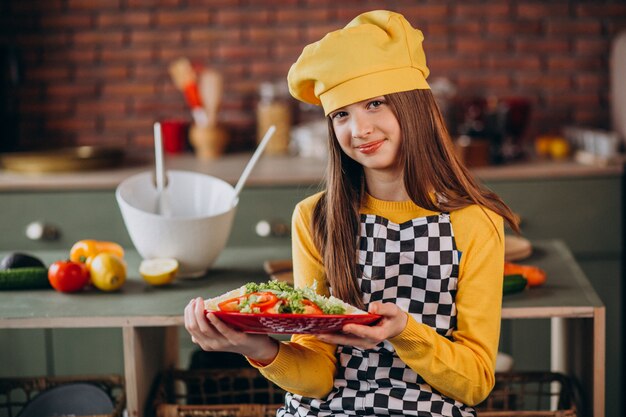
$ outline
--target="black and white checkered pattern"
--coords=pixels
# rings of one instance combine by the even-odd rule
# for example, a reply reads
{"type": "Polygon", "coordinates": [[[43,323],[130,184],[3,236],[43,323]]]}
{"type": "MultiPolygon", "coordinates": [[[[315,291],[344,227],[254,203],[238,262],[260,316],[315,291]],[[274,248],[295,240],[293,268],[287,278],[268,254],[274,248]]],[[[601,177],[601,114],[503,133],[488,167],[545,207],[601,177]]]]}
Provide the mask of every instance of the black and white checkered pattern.
{"type": "MultiPolygon", "coordinates": [[[[393,302],[412,315],[416,321],[429,325],[444,337],[449,337],[456,326],[456,311],[455,302],[460,254],[456,247],[449,214],[442,214],[418,218],[399,225],[377,215],[362,215],[358,262],[361,273],[359,281],[366,306],[373,301],[393,302]]],[[[372,350],[363,350],[349,346],[338,346],[339,367],[333,390],[323,401],[287,393],[285,407],[278,411],[278,416],[455,416],[476,416],[472,408],[437,392],[399,358],[391,344],[385,341],[372,350]]]]}

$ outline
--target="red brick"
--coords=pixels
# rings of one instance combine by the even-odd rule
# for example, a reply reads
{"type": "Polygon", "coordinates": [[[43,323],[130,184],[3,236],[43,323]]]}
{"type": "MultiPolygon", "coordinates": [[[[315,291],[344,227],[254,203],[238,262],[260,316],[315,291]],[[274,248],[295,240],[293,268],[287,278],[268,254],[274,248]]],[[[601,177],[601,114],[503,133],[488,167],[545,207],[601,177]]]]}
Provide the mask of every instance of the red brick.
{"type": "Polygon", "coordinates": [[[146,114],[156,115],[160,114],[167,115],[167,117],[189,118],[190,114],[189,110],[185,103],[181,93],[179,91],[176,97],[168,95],[156,97],[141,97],[134,99],[130,107],[133,113],[146,114]]]}
{"type": "Polygon", "coordinates": [[[459,2],[452,7],[452,12],[455,17],[462,18],[476,18],[489,20],[493,18],[500,19],[510,15],[512,11],[511,5],[503,2],[490,3],[487,8],[484,3],[459,2]]]}
{"type": "Polygon", "coordinates": [[[167,69],[167,65],[135,65],[129,69],[127,78],[142,80],[154,80],[165,79],[169,80],[169,74],[167,69]]]}
{"type": "Polygon", "coordinates": [[[171,11],[161,11],[156,14],[155,23],[158,27],[165,28],[169,26],[203,25],[208,25],[210,21],[210,11],[197,10],[190,14],[188,11],[173,10],[171,11]]]}
{"type": "Polygon", "coordinates": [[[296,26],[272,26],[270,27],[249,27],[244,33],[245,38],[255,43],[260,43],[264,42],[271,43],[293,43],[291,44],[299,43],[299,28],[296,26]]]}
{"type": "Polygon", "coordinates": [[[233,9],[227,9],[225,10],[217,10],[214,14],[215,23],[226,26],[231,25],[268,24],[270,21],[270,11],[268,10],[233,9]]]}
{"type": "Polygon", "coordinates": [[[94,116],[90,118],[83,116],[79,117],[70,117],[66,118],[58,117],[47,119],[45,123],[45,129],[64,131],[72,131],[84,129],[89,129],[93,130],[96,126],[96,121],[94,116]]]}
{"type": "Polygon", "coordinates": [[[100,30],[98,31],[78,31],[73,36],[73,42],[82,46],[88,44],[106,44],[110,46],[121,46],[124,41],[124,33],[120,31],[104,31],[100,30]]]}
{"type": "Polygon", "coordinates": [[[104,46],[100,54],[100,59],[104,62],[108,63],[115,62],[115,63],[126,62],[135,63],[144,61],[148,61],[153,57],[153,52],[151,49],[129,48],[111,48],[104,46]]]}
{"type": "Polygon", "coordinates": [[[19,45],[31,47],[38,47],[42,46],[47,47],[65,47],[69,44],[70,40],[71,34],[67,33],[51,33],[43,37],[37,34],[21,34],[17,36],[17,41],[19,45]]]}
{"type": "Polygon", "coordinates": [[[25,73],[25,78],[26,82],[37,81],[65,81],[70,79],[71,71],[69,67],[65,66],[52,66],[48,65],[43,67],[26,68],[25,73]]]}
{"type": "MultiPolygon", "coordinates": [[[[188,6],[193,7],[208,7],[206,8],[230,7],[234,8],[243,7],[242,4],[243,4],[242,0],[187,0],[186,2],[188,6]]],[[[284,0],[289,4],[295,0],[284,0]]],[[[270,0],[264,0],[264,5],[266,2],[270,0]]],[[[276,1],[281,1],[279,0],[273,0],[276,1]]]]}
{"type": "Polygon", "coordinates": [[[607,126],[609,123],[607,112],[601,109],[585,107],[580,108],[575,108],[572,113],[572,119],[573,119],[571,123],[579,125],[588,126],[607,126]]]}
{"type": "Polygon", "coordinates": [[[490,55],[485,58],[486,66],[487,69],[502,70],[519,70],[523,71],[528,70],[539,70],[541,67],[541,62],[539,56],[496,56],[490,55]]]}
{"type": "Polygon", "coordinates": [[[98,11],[110,9],[119,9],[121,4],[121,0],[68,0],[67,5],[69,9],[76,10],[93,10],[98,11]]]}
{"type": "Polygon", "coordinates": [[[215,51],[217,43],[208,43],[201,45],[170,46],[162,46],[157,49],[155,58],[159,61],[165,61],[168,65],[172,61],[179,58],[184,57],[188,58],[192,63],[192,65],[203,65],[208,61],[215,61],[215,51]]]}
{"type": "Polygon", "coordinates": [[[156,44],[160,45],[167,44],[182,44],[183,36],[182,30],[173,30],[163,31],[156,29],[151,30],[145,29],[147,30],[132,30],[130,33],[130,44],[156,44]]]}
{"type": "Polygon", "coordinates": [[[129,72],[127,65],[117,64],[114,65],[102,65],[80,66],[75,69],[75,77],[82,80],[87,79],[99,79],[108,81],[114,80],[127,79],[129,72]]]}
{"type": "Polygon", "coordinates": [[[555,91],[562,91],[572,89],[572,82],[570,77],[566,75],[551,75],[543,72],[535,73],[525,71],[520,73],[515,76],[515,81],[517,86],[524,90],[529,89],[539,91],[544,91],[548,90],[555,91]]]}
{"type": "Polygon", "coordinates": [[[555,39],[531,37],[521,37],[512,39],[515,51],[522,53],[547,54],[567,54],[571,51],[569,39],[555,39]]]}
{"type": "Polygon", "coordinates": [[[403,8],[400,11],[410,23],[416,27],[424,26],[426,23],[434,21],[444,22],[448,22],[452,14],[452,7],[446,4],[432,3],[425,4],[421,4],[416,6],[403,8]]]}
{"type": "Polygon", "coordinates": [[[215,56],[219,59],[226,61],[235,60],[240,60],[260,58],[267,58],[268,54],[268,50],[267,46],[246,45],[236,44],[231,45],[223,44],[217,44],[216,47],[215,56]]]}
{"type": "Polygon", "coordinates": [[[548,36],[560,36],[558,35],[571,36],[600,35],[602,27],[601,23],[596,20],[587,19],[583,20],[559,19],[551,19],[546,22],[546,31],[548,36]]]}
{"type": "Polygon", "coordinates": [[[89,13],[70,13],[72,14],[54,15],[43,15],[41,18],[41,27],[45,29],[61,29],[72,28],[72,29],[93,27],[95,18],[89,13]]]}
{"type": "Polygon", "coordinates": [[[453,55],[449,55],[433,56],[427,57],[427,63],[432,75],[445,76],[454,72],[454,74],[469,71],[476,71],[481,69],[482,65],[479,56],[474,55],[470,56],[460,57],[454,53],[453,55]]]}
{"type": "Polygon", "coordinates": [[[626,16],[626,4],[613,3],[609,2],[603,2],[600,4],[595,4],[592,2],[588,2],[589,4],[582,3],[574,5],[574,8],[576,16],[584,17],[603,18],[611,18],[617,16],[626,16]]]}
{"type": "Polygon", "coordinates": [[[569,3],[565,1],[551,1],[532,2],[520,3],[516,5],[516,15],[522,18],[546,18],[565,17],[569,15],[570,11],[569,3]]]}
{"type": "Polygon", "coordinates": [[[542,33],[542,23],[538,21],[529,21],[489,21],[486,25],[486,30],[487,34],[504,37],[517,37],[521,35],[537,35],[542,33]]]}
{"type": "Polygon", "coordinates": [[[330,19],[330,13],[328,9],[311,9],[304,11],[301,9],[284,9],[280,8],[272,16],[272,20],[281,26],[285,24],[302,23],[324,21],[330,19]]]}
{"type": "Polygon", "coordinates": [[[109,99],[104,100],[80,100],[75,106],[75,110],[76,114],[81,115],[98,114],[106,116],[113,115],[124,115],[128,110],[128,106],[125,101],[117,101],[109,99]]]}
{"type": "Polygon", "coordinates": [[[57,83],[55,84],[49,84],[46,88],[46,95],[50,98],[60,99],[67,98],[79,97],[83,96],[87,97],[90,96],[94,96],[97,90],[95,84],[81,84],[73,83],[69,84],[57,83]]]}
{"type": "Polygon", "coordinates": [[[590,70],[598,70],[603,67],[600,58],[573,57],[569,56],[547,56],[547,66],[549,71],[570,71],[574,73],[590,70]]]}
{"type": "Polygon", "coordinates": [[[565,94],[561,93],[556,94],[548,93],[545,95],[545,99],[547,107],[554,106],[560,106],[558,107],[568,106],[572,107],[577,106],[590,106],[588,107],[598,106],[600,102],[598,94],[590,93],[569,92],[565,94]]]}
{"type": "Polygon", "coordinates": [[[574,85],[578,91],[599,91],[609,83],[607,76],[595,73],[590,73],[586,74],[573,74],[574,85]]]}
{"type": "Polygon", "coordinates": [[[197,43],[217,41],[241,42],[243,37],[244,28],[232,27],[225,28],[205,27],[197,28],[199,27],[193,27],[187,30],[188,35],[187,36],[190,43],[197,43]]]}
{"type": "Polygon", "coordinates": [[[59,115],[69,115],[73,105],[69,100],[46,101],[40,100],[28,100],[20,103],[19,109],[20,113],[28,114],[29,118],[36,114],[41,114],[47,116],[47,117],[59,115]]]}
{"type": "Polygon", "coordinates": [[[575,55],[581,56],[583,55],[587,56],[591,55],[594,56],[608,56],[610,51],[610,41],[603,39],[590,39],[580,38],[573,41],[575,55]]]}
{"type": "Polygon", "coordinates": [[[493,93],[498,91],[505,92],[509,92],[512,84],[511,77],[507,74],[486,74],[482,73],[474,74],[470,74],[463,72],[457,75],[457,86],[461,92],[466,88],[484,88],[487,93],[487,91],[493,93]]]}
{"type": "Polygon", "coordinates": [[[156,0],[158,1],[152,0],[126,0],[127,7],[132,8],[151,8],[156,6],[157,8],[177,6],[182,2],[179,0],[156,0]]]}
{"type": "Polygon", "coordinates": [[[454,42],[455,50],[461,54],[488,54],[506,52],[510,49],[508,43],[508,39],[485,39],[470,37],[464,37],[460,38],[458,36],[454,42]]]}
{"type": "Polygon", "coordinates": [[[152,20],[152,13],[145,11],[131,11],[125,10],[121,12],[114,12],[100,11],[96,17],[96,25],[100,27],[130,27],[133,29],[140,27],[148,26],[152,20]]]}
{"type": "Polygon", "coordinates": [[[47,0],[45,1],[14,1],[10,2],[11,9],[15,14],[28,13],[38,13],[60,11],[65,8],[65,0],[47,0]]]}
{"type": "Polygon", "coordinates": [[[102,87],[102,92],[103,96],[109,95],[112,96],[120,96],[132,98],[134,96],[147,95],[151,95],[155,94],[155,87],[153,83],[143,83],[135,82],[137,83],[127,82],[128,83],[106,84],[102,87]]]}
{"type": "Polygon", "coordinates": [[[146,131],[152,131],[152,126],[154,122],[154,117],[144,116],[140,117],[114,118],[105,118],[103,126],[105,130],[109,130],[146,131]]]}

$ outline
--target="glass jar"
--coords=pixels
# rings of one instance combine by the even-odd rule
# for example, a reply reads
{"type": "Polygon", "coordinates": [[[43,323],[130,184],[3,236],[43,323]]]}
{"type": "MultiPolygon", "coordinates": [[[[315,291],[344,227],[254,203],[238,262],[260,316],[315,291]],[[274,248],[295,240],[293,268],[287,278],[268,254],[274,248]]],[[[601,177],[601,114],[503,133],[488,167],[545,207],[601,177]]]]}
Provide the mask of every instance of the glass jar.
{"type": "Polygon", "coordinates": [[[287,153],[289,148],[291,123],[291,110],[288,99],[286,84],[278,83],[265,82],[260,85],[259,90],[260,99],[257,106],[257,143],[259,143],[271,125],[275,125],[276,130],[272,138],[266,146],[265,153],[277,155],[287,153]]]}

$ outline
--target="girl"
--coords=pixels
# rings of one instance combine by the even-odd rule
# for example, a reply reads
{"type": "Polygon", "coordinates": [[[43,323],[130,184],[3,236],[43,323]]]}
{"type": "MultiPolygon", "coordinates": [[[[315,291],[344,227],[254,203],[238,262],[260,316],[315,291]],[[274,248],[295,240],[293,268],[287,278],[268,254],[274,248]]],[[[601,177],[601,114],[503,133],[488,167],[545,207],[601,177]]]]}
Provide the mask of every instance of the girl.
{"type": "Polygon", "coordinates": [[[382,415],[433,416],[475,416],[472,406],[485,399],[494,384],[494,370],[499,334],[504,254],[503,218],[515,231],[519,230],[513,213],[497,196],[479,186],[455,156],[450,139],[425,77],[429,74],[422,46],[423,35],[396,12],[374,11],[359,16],[343,28],[306,47],[288,75],[291,94],[306,103],[321,104],[329,122],[329,158],[326,190],[299,203],[293,215],[293,257],[295,286],[315,286],[321,294],[331,294],[384,317],[376,326],[346,325],[340,335],[294,335],[289,343],[264,336],[236,332],[210,314],[205,318],[202,298],[192,300],[185,310],[185,325],[195,343],[205,350],[224,350],[244,354],[265,376],[289,392],[278,416],[382,415]]]}

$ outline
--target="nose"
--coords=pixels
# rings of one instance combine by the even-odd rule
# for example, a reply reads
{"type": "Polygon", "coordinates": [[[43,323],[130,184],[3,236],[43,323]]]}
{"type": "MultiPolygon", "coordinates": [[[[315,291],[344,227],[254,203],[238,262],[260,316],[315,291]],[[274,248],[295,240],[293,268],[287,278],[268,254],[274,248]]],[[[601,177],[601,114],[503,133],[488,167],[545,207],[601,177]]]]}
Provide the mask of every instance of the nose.
{"type": "Polygon", "coordinates": [[[373,128],[372,124],[367,115],[362,115],[355,111],[355,114],[351,115],[351,129],[353,138],[362,139],[366,137],[373,132],[373,128]]]}

